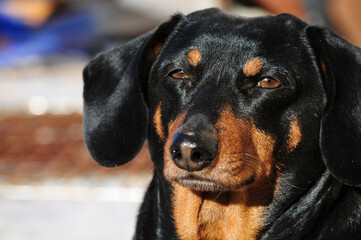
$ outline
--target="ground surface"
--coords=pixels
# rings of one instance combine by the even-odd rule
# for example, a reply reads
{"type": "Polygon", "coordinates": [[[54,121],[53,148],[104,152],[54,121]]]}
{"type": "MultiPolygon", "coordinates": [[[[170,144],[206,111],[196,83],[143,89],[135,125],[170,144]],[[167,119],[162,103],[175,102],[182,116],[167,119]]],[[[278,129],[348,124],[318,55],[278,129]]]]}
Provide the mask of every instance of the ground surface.
{"type": "Polygon", "coordinates": [[[67,239],[76,240],[117,239],[128,240],[133,235],[138,207],[142,199],[146,185],[150,180],[152,169],[145,147],[136,159],[123,167],[108,169],[99,166],[91,158],[83,145],[82,134],[81,115],[54,115],[32,116],[28,115],[0,116],[0,239],[9,240],[54,240],[67,239]]]}

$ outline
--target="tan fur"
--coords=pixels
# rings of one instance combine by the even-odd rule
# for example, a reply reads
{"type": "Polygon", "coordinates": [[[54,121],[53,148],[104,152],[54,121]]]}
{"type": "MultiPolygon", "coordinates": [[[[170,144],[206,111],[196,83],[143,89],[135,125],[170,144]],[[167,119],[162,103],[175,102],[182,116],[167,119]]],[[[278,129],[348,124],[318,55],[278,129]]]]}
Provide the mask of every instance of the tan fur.
{"type": "Polygon", "coordinates": [[[273,150],[275,142],[272,137],[268,135],[264,132],[256,128],[256,127],[253,123],[252,126],[252,140],[257,152],[258,158],[261,163],[262,168],[264,176],[269,176],[271,173],[272,169],[274,166],[273,157],[272,159],[273,154],[273,150]]]}
{"type": "Polygon", "coordinates": [[[323,72],[321,72],[324,78],[327,79],[328,75],[327,76],[327,71],[325,62],[322,60],[320,60],[321,71],[323,72]]]}
{"type": "Polygon", "coordinates": [[[163,47],[162,44],[157,44],[154,48],[153,53],[155,56],[158,55],[162,48],[163,47]]]}
{"type": "MultiPolygon", "coordinates": [[[[251,240],[256,238],[264,223],[263,211],[270,202],[273,195],[275,178],[274,173],[273,149],[275,142],[270,135],[256,128],[252,121],[247,121],[237,118],[228,106],[221,111],[220,117],[215,126],[217,131],[219,142],[218,155],[211,165],[197,172],[190,173],[178,168],[171,161],[170,156],[165,155],[165,166],[164,175],[174,186],[173,206],[175,226],[180,239],[203,240],[251,240]],[[177,183],[177,179],[189,176],[212,180],[224,187],[222,191],[216,190],[212,192],[199,190],[192,190],[177,183]],[[251,185],[247,186],[242,185],[252,178],[256,179],[251,185]]],[[[169,146],[165,145],[165,153],[169,146]]]]}
{"type": "Polygon", "coordinates": [[[259,59],[255,58],[256,59],[251,59],[247,61],[245,65],[243,67],[243,71],[245,75],[245,76],[250,77],[250,76],[254,76],[260,72],[263,66],[263,61],[259,59]]]}
{"type": "Polygon", "coordinates": [[[297,146],[301,140],[302,136],[301,130],[299,125],[298,120],[296,117],[291,123],[289,132],[288,141],[288,147],[289,151],[293,151],[297,146]]]}
{"type": "Polygon", "coordinates": [[[219,143],[218,148],[218,155],[216,160],[214,160],[215,168],[214,170],[215,176],[222,176],[222,179],[226,185],[234,186],[235,188],[249,179],[255,174],[252,167],[248,167],[249,162],[248,159],[248,155],[243,157],[243,153],[246,153],[256,157],[256,151],[252,143],[252,139],[250,135],[250,124],[241,119],[237,119],[230,108],[226,107],[221,113],[220,117],[215,126],[217,131],[219,143]],[[245,159],[245,161],[240,161],[240,159],[245,159]]]}
{"type": "Polygon", "coordinates": [[[176,227],[177,232],[180,239],[194,240],[198,240],[198,214],[200,207],[202,203],[202,198],[196,193],[178,184],[174,184],[173,211],[174,222],[176,227]]]}
{"type": "Polygon", "coordinates": [[[159,43],[155,45],[153,49],[154,50],[150,50],[149,54],[146,55],[148,55],[147,60],[150,62],[154,61],[157,56],[160,52],[163,47],[163,44],[159,43]]]}
{"type": "Polygon", "coordinates": [[[202,195],[202,199],[203,201],[199,211],[198,218],[198,233],[199,239],[220,239],[225,236],[225,232],[224,221],[226,216],[225,214],[226,206],[228,202],[228,197],[226,194],[222,194],[218,192],[203,192],[202,195]]]}
{"type": "MultiPolygon", "coordinates": [[[[246,190],[242,190],[229,192],[196,192],[189,189],[178,184],[174,184],[174,195],[173,200],[175,224],[178,235],[181,240],[236,240],[251,240],[256,238],[264,223],[264,218],[263,214],[265,207],[270,201],[270,191],[265,191],[259,186],[253,186],[246,190]]],[[[263,184],[267,184],[265,181],[263,184]]]]}
{"type": "Polygon", "coordinates": [[[162,140],[165,140],[164,128],[163,127],[162,118],[161,107],[161,103],[159,103],[159,104],[154,115],[153,120],[154,126],[155,124],[156,131],[159,136],[162,140]]]}
{"type": "Polygon", "coordinates": [[[191,66],[195,67],[201,62],[202,56],[198,49],[194,49],[190,50],[187,54],[187,58],[191,66]]]}

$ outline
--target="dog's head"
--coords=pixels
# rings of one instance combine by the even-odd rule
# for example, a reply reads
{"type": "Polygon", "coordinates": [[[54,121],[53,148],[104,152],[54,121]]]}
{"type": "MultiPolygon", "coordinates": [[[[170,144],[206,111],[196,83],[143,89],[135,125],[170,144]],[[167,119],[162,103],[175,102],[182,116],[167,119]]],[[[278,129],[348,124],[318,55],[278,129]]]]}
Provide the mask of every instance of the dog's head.
{"type": "Polygon", "coordinates": [[[139,151],[147,138],[155,170],[171,181],[195,190],[217,191],[238,189],[273,177],[288,171],[292,172],[294,177],[310,181],[326,167],[336,179],[348,185],[361,186],[361,57],[360,50],[327,30],[311,26],[290,15],[285,15],[248,19],[233,17],[213,8],[185,16],[177,15],[154,30],[98,56],[84,69],[84,137],[87,148],[96,161],[106,167],[119,166],[131,160],[139,151]]]}

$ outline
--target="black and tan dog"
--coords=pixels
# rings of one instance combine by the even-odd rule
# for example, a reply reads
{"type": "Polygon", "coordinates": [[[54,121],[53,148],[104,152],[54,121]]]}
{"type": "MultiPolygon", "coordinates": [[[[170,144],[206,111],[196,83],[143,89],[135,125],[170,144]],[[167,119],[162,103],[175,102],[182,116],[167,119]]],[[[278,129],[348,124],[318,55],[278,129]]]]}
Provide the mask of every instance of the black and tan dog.
{"type": "Polygon", "coordinates": [[[147,139],[155,173],[141,207],[134,239],[188,239],[192,240],[203,239],[245,240],[260,239],[361,239],[361,152],[361,50],[324,29],[308,25],[291,15],[284,15],[247,19],[230,16],[216,9],[208,9],[185,16],[177,15],[157,29],[96,57],[84,70],[84,135],[87,148],[95,160],[105,167],[118,166],[132,160],[147,139]]]}

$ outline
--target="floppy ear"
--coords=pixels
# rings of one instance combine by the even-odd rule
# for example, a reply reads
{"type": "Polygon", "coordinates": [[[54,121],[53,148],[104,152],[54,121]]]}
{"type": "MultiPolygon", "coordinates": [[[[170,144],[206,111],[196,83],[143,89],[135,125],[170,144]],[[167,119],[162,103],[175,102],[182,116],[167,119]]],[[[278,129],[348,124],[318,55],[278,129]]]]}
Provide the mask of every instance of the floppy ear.
{"type": "Polygon", "coordinates": [[[323,73],[327,102],[325,111],[321,122],[320,141],[320,146],[323,159],[328,169],[334,177],[345,184],[353,186],[361,186],[361,49],[354,46],[345,40],[333,34],[327,30],[315,27],[310,27],[308,32],[311,43],[318,59],[320,68],[323,73]]]}
{"type": "Polygon", "coordinates": [[[83,72],[84,84],[83,99],[84,97],[84,108],[83,127],[85,144],[92,157],[101,165],[107,167],[112,167],[121,165],[133,159],[140,150],[147,136],[148,128],[148,109],[145,97],[148,73],[160,50],[167,38],[183,17],[182,15],[176,15],[169,21],[163,24],[155,31],[143,35],[96,57],[87,65],[83,72]]]}

